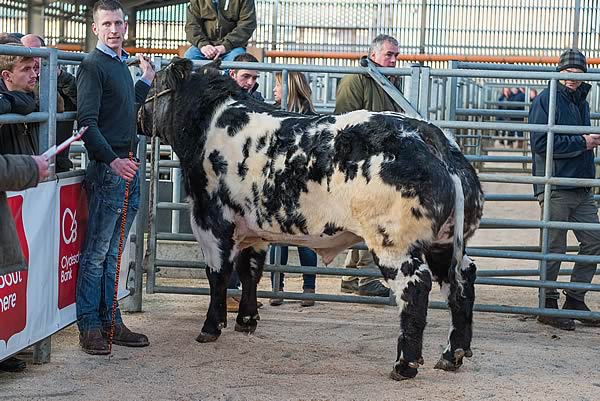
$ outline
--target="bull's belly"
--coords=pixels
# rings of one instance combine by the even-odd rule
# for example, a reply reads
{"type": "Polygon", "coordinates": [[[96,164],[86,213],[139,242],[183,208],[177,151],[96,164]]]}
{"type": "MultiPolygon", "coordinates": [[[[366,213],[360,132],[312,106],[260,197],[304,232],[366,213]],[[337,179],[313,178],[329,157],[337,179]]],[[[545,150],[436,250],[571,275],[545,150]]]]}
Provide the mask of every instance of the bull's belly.
{"type": "Polygon", "coordinates": [[[353,245],[362,241],[362,238],[350,231],[345,230],[329,235],[323,233],[319,234],[287,234],[280,231],[272,231],[258,228],[253,222],[246,218],[241,216],[236,216],[235,221],[234,241],[240,250],[262,243],[282,243],[310,248],[316,251],[322,258],[325,265],[329,264],[341,252],[353,245]]]}

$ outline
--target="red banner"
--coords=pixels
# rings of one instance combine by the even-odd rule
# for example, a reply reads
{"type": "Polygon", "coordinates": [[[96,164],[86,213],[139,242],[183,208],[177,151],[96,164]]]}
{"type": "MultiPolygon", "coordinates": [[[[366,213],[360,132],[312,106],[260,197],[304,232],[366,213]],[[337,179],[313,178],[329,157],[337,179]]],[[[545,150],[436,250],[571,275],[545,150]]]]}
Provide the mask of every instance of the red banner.
{"type": "Polygon", "coordinates": [[[83,191],[81,183],[70,184],[60,187],[60,212],[59,235],[58,284],[58,308],[62,309],[75,303],[77,275],[80,259],[80,250],[83,244],[87,222],[87,202],[85,191],[83,191]]]}
{"type": "MultiPolygon", "coordinates": [[[[26,326],[27,312],[27,279],[28,275],[27,271],[21,271],[10,273],[0,276],[0,340],[8,341],[13,335],[24,330],[26,326]]],[[[29,262],[29,252],[28,245],[23,224],[22,214],[23,196],[15,196],[8,199],[8,204],[15,222],[20,243],[27,265],[29,262]]]]}

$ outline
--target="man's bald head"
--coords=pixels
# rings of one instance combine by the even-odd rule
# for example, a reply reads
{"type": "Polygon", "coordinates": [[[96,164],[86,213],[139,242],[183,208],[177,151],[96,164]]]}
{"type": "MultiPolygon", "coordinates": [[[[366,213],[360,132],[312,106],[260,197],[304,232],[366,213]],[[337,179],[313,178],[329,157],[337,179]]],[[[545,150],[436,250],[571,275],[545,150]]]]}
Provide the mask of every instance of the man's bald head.
{"type": "Polygon", "coordinates": [[[45,42],[41,36],[34,34],[27,34],[21,38],[21,43],[26,47],[35,48],[44,47],[46,46],[45,42]]]}

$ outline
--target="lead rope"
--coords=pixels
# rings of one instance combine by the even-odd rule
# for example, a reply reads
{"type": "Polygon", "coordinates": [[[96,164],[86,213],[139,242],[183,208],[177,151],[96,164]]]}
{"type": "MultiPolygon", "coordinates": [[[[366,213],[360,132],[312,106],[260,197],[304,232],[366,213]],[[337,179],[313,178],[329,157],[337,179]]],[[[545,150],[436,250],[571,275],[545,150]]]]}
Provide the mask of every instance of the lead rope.
{"type": "MultiPolygon", "coordinates": [[[[120,235],[116,267],[115,278],[115,284],[114,288],[111,321],[111,328],[109,338],[109,355],[112,355],[112,348],[115,329],[116,311],[118,299],[118,295],[119,281],[121,262],[124,243],[127,213],[129,198],[130,181],[126,181],[125,190],[120,228],[120,235]]],[[[130,161],[133,161],[133,151],[130,150],[128,157],[130,161]]]]}

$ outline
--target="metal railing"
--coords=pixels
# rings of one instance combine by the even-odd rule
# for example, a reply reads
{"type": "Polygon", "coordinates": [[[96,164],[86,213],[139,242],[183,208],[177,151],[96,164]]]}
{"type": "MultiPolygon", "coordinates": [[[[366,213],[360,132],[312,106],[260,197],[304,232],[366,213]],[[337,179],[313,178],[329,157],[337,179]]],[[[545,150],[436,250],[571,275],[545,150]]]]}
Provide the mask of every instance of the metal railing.
{"type": "MultiPolygon", "coordinates": [[[[405,77],[407,98],[423,116],[434,116],[433,122],[443,128],[454,130],[533,130],[567,134],[600,133],[600,127],[585,127],[557,126],[552,123],[532,125],[522,123],[483,121],[457,121],[460,92],[459,80],[487,78],[496,80],[514,78],[514,74],[509,71],[462,69],[457,68],[457,63],[451,63],[451,68],[438,70],[417,66],[401,69],[380,69],[385,74],[405,77]],[[433,92],[439,97],[442,92],[445,98],[431,100],[433,92]],[[442,114],[438,107],[439,103],[446,103],[442,114]]],[[[471,247],[467,249],[468,254],[475,257],[536,260],[540,262],[539,270],[523,269],[479,269],[477,283],[481,285],[503,285],[527,288],[540,288],[540,299],[544,299],[544,288],[582,289],[600,292],[600,285],[545,281],[546,264],[548,260],[600,262],[600,256],[586,256],[548,253],[547,240],[537,247],[512,246],[499,249],[488,247],[471,247]],[[504,277],[527,277],[540,275],[540,280],[517,279],[504,277]]],[[[148,293],[159,292],[209,295],[209,288],[192,288],[157,284],[155,273],[158,268],[206,268],[204,262],[158,259],[156,253],[159,240],[194,241],[193,234],[177,232],[158,232],[154,229],[149,232],[150,258],[148,262],[148,277],[146,288],[148,293]]],[[[518,228],[542,230],[542,238],[547,238],[548,230],[552,228],[600,230],[600,225],[592,224],[561,222],[550,222],[547,215],[543,220],[501,219],[484,218],[481,223],[481,229],[518,228]]],[[[366,73],[368,69],[357,67],[337,67],[254,63],[250,64],[223,63],[223,68],[250,68],[262,71],[282,71],[282,93],[287,93],[287,71],[317,72],[328,74],[366,73]]],[[[278,291],[277,285],[279,281],[276,277],[274,291],[259,291],[258,296],[294,299],[298,300],[309,299],[325,301],[394,304],[394,298],[359,297],[351,295],[283,293],[278,291]]],[[[480,174],[481,181],[522,184],[541,183],[548,188],[555,183],[581,186],[600,186],[600,180],[575,179],[494,174],[480,174]]],[[[544,304],[540,304],[540,308],[494,305],[477,305],[475,309],[482,311],[536,314],[555,316],[588,317],[599,318],[600,312],[588,313],[543,309],[544,304]]],[[[584,75],[539,71],[519,72],[519,78],[525,81],[550,79],[554,88],[558,79],[581,79],[600,82],[600,74],[590,73],[584,75]]],[[[266,272],[312,273],[330,275],[342,275],[350,273],[347,269],[304,267],[300,266],[282,266],[276,255],[276,264],[264,266],[266,272]]],[[[180,214],[188,209],[178,198],[168,202],[158,202],[158,191],[154,190],[154,215],[159,210],[172,210],[180,214]]],[[[535,201],[533,195],[501,194],[486,194],[486,201],[535,201]]],[[[523,162],[523,156],[505,156],[467,155],[472,162],[486,161],[523,162]]],[[[166,167],[174,169],[178,168],[178,162],[160,160],[151,167],[156,170],[166,167]]],[[[352,269],[352,275],[367,277],[381,276],[379,272],[352,269]]],[[[432,307],[444,308],[444,303],[431,303],[432,307]]],[[[561,269],[560,274],[568,274],[571,270],[561,269]]],[[[468,107],[464,107],[460,112],[468,114],[468,107]]],[[[555,107],[555,94],[550,106],[555,107]]],[[[552,141],[547,153],[552,154],[552,141]]],[[[239,293],[230,289],[230,295],[239,293]]],[[[158,188],[157,181],[150,184],[158,188]]]]}
{"type": "MultiPolygon", "coordinates": [[[[478,121],[457,121],[459,103],[459,80],[491,79],[495,81],[514,78],[514,72],[483,69],[459,69],[457,63],[451,63],[450,69],[432,69],[416,66],[398,69],[381,69],[382,74],[404,76],[406,98],[422,115],[430,117],[439,126],[452,130],[527,130],[548,131],[552,134],[600,133],[600,127],[580,127],[558,126],[553,124],[533,125],[510,122],[478,121]]],[[[540,300],[546,288],[584,289],[591,291],[600,291],[600,285],[545,281],[546,262],[551,260],[599,262],[600,257],[548,253],[548,230],[552,228],[598,230],[600,225],[549,221],[546,210],[542,220],[500,219],[483,218],[481,229],[513,228],[542,230],[542,243],[537,247],[525,247],[518,245],[499,248],[489,247],[471,247],[466,250],[470,255],[484,258],[537,260],[541,263],[539,269],[481,269],[478,273],[477,285],[503,285],[527,288],[540,288],[540,300]],[[540,280],[522,279],[536,275],[540,275],[540,280]]],[[[77,63],[85,55],[62,52],[52,49],[34,49],[0,46],[0,53],[42,57],[40,91],[40,111],[26,116],[10,115],[0,116],[0,122],[36,121],[41,123],[40,145],[43,150],[55,142],[55,121],[74,117],[74,113],[56,113],[56,69],[59,63],[77,63]]],[[[160,267],[179,268],[204,268],[204,263],[196,261],[157,259],[158,240],[194,241],[192,234],[176,232],[160,232],[154,223],[148,233],[148,257],[146,289],[148,293],[165,292],[208,294],[208,288],[188,288],[164,285],[157,281],[156,272],[160,267]]],[[[142,180],[142,199],[136,223],[135,235],[131,238],[136,242],[134,285],[132,289],[135,308],[142,309],[142,286],[145,227],[148,219],[148,188],[142,180]]],[[[287,71],[303,71],[307,73],[336,74],[365,73],[368,69],[360,67],[337,67],[254,63],[246,66],[238,62],[235,66],[267,71],[283,71],[283,92],[287,90],[287,71]]],[[[562,178],[491,174],[480,174],[480,181],[524,184],[539,183],[546,185],[547,191],[553,183],[581,186],[600,186],[600,180],[568,179],[562,178]]],[[[262,297],[283,297],[291,299],[312,299],[324,301],[393,304],[395,299],[329,294],[303,294],[273,291],[262,291],[257,294],[262,297]]],[[[178,199],[171,202],[158,202],[158,175],[161,168],[178,169],[177,160],[161,160],[157,157],[158,162],[151,166],[155,173],[152,214],[156,215],[158,210],[170,210],[179,220],[181,215],[188,207],[178,199]]],[[[519,306],[485,305],[477,304],[476,310],[491,312],[541,314],[555,316],[588,317],[599,318],[600,312],[589,313],[551,310],[519,306]]],[[[584,75],[539,71],[521,71],[518,76],[525,81],[550,80],[554,88],[558,79],[572,78],[600,82],[600,73],[589,73],[584,75]]],[[[266,266],[265,271],[340,275],[348,273],[346,269],[283,266],[278,263],[266,266]]],[[[487,201],[532,201],[534,197],[514,194],[486,194],[487,201]]],[[[367,277],[380,276],[379,272],[353,269],[351,274],[367,277]]],[[[467,155],[468,159],[475,162],[499,159],[485,155],[467,155]]],[[[142,136],[139,149],[142,154],[147,150],[146,138],[142,136]]],[[[504,156],[503,161],[523,162],[518,156],[504,156]]],[[[167,61],[155,56],[155,65],[164,65],[167,61]]],[[[141,176],[146,176],[146,162],[140,165],[141,176]]],[[[431,303],[431,307],[444,308],[444,303],[431,303]]],[[[231,68],[235,64],[223,63],[223,68],[231,68]]],[[[156,146],[156,156],[160,156],[161,146],[156,146]]],[[[552,141],[549,142],[548,154],[552,154],[552,141]]],[[[556,106],[552,95],[551,110],[556,106]]],[[[569,270],[563,269],[560,274],[568,274],[569,270]]]]}

